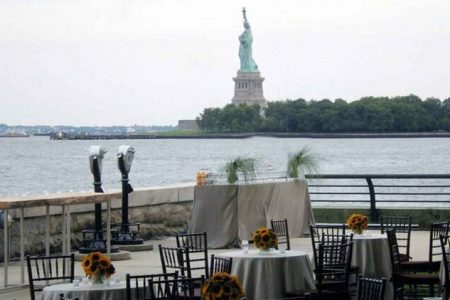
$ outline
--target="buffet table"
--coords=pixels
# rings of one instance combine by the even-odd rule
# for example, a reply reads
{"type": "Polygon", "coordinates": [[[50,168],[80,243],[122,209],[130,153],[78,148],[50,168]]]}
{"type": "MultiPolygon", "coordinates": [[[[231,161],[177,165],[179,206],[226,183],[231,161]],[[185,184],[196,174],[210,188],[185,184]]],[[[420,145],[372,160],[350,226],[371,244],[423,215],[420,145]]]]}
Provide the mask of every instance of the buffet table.
{"type": "Polygon", "coordinates": [[[216,185],[196,186],[192,218],[189,225],[188,233],[208,232],[208,248],[225,248],[232,247],[238,244],[239,240],[250,240],[252,232],[263,226],[270,227],[270,219],[279,220],[287,218],[291,238],[299,237],[309,233],[309,224],[314,223],[314,219],[306,180],[295,180],[297,181],[276,182],[240,185],[216,185]]]}
{"type": "Polygon", "coordinates": [[[309,257],[305,251],[287,251],[283,253],[276,251],[263,254],[259,253],[259,250],[249,250],[247,254],[241,250],[236,250],[222,253],[218,255],[233,258],[232,269],[231,273],[237,276],[241,282],[247,299],[281,299],[287,291],[300,290],[310,290],[315,289],[315,284],[313,274],[312,264],[309,257]]]}

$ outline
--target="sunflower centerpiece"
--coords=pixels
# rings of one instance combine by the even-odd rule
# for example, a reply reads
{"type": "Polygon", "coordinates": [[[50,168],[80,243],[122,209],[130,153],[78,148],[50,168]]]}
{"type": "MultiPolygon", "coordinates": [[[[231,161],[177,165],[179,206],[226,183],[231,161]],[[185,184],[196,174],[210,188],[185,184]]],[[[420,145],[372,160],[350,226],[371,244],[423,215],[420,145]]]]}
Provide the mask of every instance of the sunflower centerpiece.
{"type": "Polygon", "coordinates": [[[368,229],[368,217],[364,215],[360,214],[352,214],[347,220],[347,224],[350,229],[351,229],[353,233],[358,234],[362,234],[364,230],[368,229]]]}
{"type": "Polygon", "coordinates": [[[93,252],[83,257],[81,264],[84,272],[88,278],[93,279],[93,284],[102,284],[105,278],[109,278],[113,274],[115,273],[115,269],[111,262],[111,260],[105,255],[100,252],[93,252]]]}
{"type": "Polygon", "coordinates": [[[224,273],[214,273],[210,279],[202,286],[201,292],[203,300],[238,300],[245,295],[239,279],[235,276],[228,273],[222,272],[224,273]]]}
{"type": "Polygon", "coordinates": [[[253,237],[254,245],[259,249],[263,251],[269,251],[269,250],[274,248],[278,245],[278,241],[277,236],[273,231],[273,230],[266,227],[261,227],[253,233],[253,237]]]}

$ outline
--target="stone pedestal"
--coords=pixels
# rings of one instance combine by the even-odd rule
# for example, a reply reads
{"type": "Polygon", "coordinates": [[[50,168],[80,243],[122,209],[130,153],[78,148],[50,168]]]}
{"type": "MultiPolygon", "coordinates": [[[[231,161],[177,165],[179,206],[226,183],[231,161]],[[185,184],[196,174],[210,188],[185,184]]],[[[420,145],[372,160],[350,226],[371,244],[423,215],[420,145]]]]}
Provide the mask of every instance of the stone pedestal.
{"type": "Polygon", "coordinates": [[[260,76],[260,72],[242,72],[238,71],[237,76],[233,79],[235,83],[235,90],[233,100],[232,98],[232,103],[237,106],[241,104],[254,105],[258,104],[262,108],[267,107],[266,99],[264,98],[263,91],[263,84],[264,78],[260,76]]]}

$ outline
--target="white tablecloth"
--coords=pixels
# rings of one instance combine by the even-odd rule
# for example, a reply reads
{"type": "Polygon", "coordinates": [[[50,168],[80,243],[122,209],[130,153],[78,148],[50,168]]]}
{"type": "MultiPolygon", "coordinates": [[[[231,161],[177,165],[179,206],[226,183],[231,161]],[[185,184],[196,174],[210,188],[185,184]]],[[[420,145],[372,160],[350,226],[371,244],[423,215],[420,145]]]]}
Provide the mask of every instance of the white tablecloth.
{"type": "Polygon", "coordinates": [[[309,257],[306,252],[300,251],[287,251],[283,254],[278,251],[266,254],[260,254],[258,250],[249,250],[247,254],[240,250],[221,253],[220,256],[233,257],[232,270],[232,274],[237,275],[242,284],[248,300],[259,300],[278,299],[284,296],[284,292],[294,290],[315,289],[312,264],[309,257]]]}
{"type": "Polygon", "coordinates": [[[111,283],[110,286],[86,284],[81,283],[79,287],[75,287],[73,283],[61,284],[54,285],[45,287],[41,294],[41,300],[60,300],[59,295],[63,294],[67,297],[74,298],[78,297],[81,300],[121,300],[126,299],[126,285],[124,281],[119,282],[121,283],[111,283]]]}
{"type": "Polygon", "coordinates": [[[392,299],[393,288],[390,281],[392,270],[390,260],[389,247],[387,237],[385,234],[376,234],[366,233],[362,235],[354,235],[352,265],[360,268],[359,272],[365,277],[380,278],[385,277],[387,281],[386,286],[385,299],[387,300],[392,299]]]}
{"type": "Polygon", "coordinates": [[[309,233],[309,223],[315,223],[309,196],[308,187],[305,180],[283,182],[272,182],[260,184],[196,186],[195,191],[195,197],[192,218],[189,224],[188,231],[193,233],[197,232],[208,232],[208,247],[213,248],[225,248],[235,246],[239,240],[250,240],[253,232],[263,226],[270,226],[270,219],[281,220],[287,218],[290,236],[292,238],[299,237],[309,233]]]}

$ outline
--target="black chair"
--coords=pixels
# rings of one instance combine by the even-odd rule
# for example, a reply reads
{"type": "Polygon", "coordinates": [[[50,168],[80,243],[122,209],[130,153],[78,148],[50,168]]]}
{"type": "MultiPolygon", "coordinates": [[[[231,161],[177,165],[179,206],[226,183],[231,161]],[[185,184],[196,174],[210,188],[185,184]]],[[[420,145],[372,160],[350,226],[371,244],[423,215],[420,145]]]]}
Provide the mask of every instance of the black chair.
{"type": "Polygon", "coordinates": [[[147,285],[153,287],[154,294],[151,294],[148,300],[196,300],[202,298],[198,287],[204,286],[205,280],[204,276],[194,278],[184,278],[180,277],[176,279],[149,279],[147,285]]]}
{"type": "Polygon", "coordinates": [[[386,287],[386,279],[384,278],[379,279],[363,277],[363,276],[359,274],[358,279],[357,300],[384,300],[384,296],[386,287]]]}
{"type": "Polygon", "coordinates": [[[388,229],[395,229],[399,249],[400,253],[400,258],[402,262],[411,260],[410,251],[411,230],[412,216],[381,216],[381,232],[382,234],[386,233],[388,229]]]}
{"type": "Polygon", "coordinates": [[[162,273],[168,273],[169,269],[171,270],[178,271],[182,277],[192,277],[191,271],[189,265],[189,261],[184,258],[189,257],[189,252],[187,248],[183,249],[184,248],[164,247],[160,244],[159,247],[160,257],[162,269],[162,273]]]}
{"type": "MultiPolygon", "coordinates": [[[[333,240],[350,241],[354,240],[352,234],[348,235],[346,233],[347,224],[310,224],[310,233],[312,242],[314,263],[316,267],[318,264],[318,245],[323,242],[327,242],[329,240],[333,240]],[[346,238],[343,240],[341,239],[346,238]]],[[[357,284],[357,277],[359,273],[359,266],[352,266],[350,271],[352,276],[350,283],[351,292],[354,296],[356,294],[357,284]]]]}
{"type": "Polygon", "coordinates": [[[431,263],[435,261],[439,264],[442,257],[441,244],[440,240],[440,236],[448,236],[449,228],[449,221],[443,221],[441,222],[431,222],[430,229],[429,255],[429,262],[431,263]],[[437,262],[435,259],[437,256],[437,262]]]}
{"type": "Polygon", "coordinates": [[[212,276],[215,273],[223,273],[221,272],[231,273],[232,267],[232,261],[233,261],[232,257],[224,257],[216,256],[213,254],[212,256],[211,254],[210,270],[209,274],[212,276]]]}
{"type": "Polygon", "coordinates": [[[134,275],[126,274],[126,293],[127,297],[126,300],[143,300],[148,299],[155,295],[159,293],[159,291],[155,289],[153,285],[148,284],[149,280],[156,280],[154,281],[163,280],[174,280],[178,278],[178,273],[177,271],[173,273],[152,274],[146,275],[134,275]]]}
{"type": "Polygon", "coordinates": [[[450,267],[449,262],[450,264],[449,249],[449,235],[445,236],[441,235],[440,240],[442,255],[443,275],[444,275],[443,280],[443,290],[442,299],[449,299],[450,295],[450,267]]]}
{"type": "Polygon", "coordinates": [[[430,264],[427,262],[402,262],[397,241],[395,229],[392,228],[387,230],[387,236],[389,247],[389,252],[392,270],[392,275],[391,279],[394,289],[394,299],[420,299],[424,297],[432,297],[439,294],[440,286],[440,281],[437,273],[428,273],[430,264]]]}
{"type": "Polygon", "coordinates": [[[208,271],[209,273],[208,260],[209,258],[208,253],[207,236],[206,232],[201,233],[179,234],[176,235],[177,248],[187,248],[189,252],[187,259],[189,260],[190,270],[193,271],[197,270],[202,271],[200,275],[204,275],[207,279],[209,276],[208,271]]]}
{"type": "Polygon", "coordinates": [[[336,299],[350,299],[349,286],[350,273],[353,245],[353,241],[345,242],[339,243],[319,244],[319,254],[318,265],[316,268],[316,285],[319,293],[330,293],[335,295],[336,299]]]}
{"type": "Polygon", "coordinates": [[[287,297],[304,297],[304,299],[326,299],[349,300],[351,297],[349,286],[351,262],[353,247],[353,241],[347,241],[344,239],[336,239],[324,244],[320,243],[318,246],[318,263],[315,270],[317,291],[312,291],[308,290],[304,291],[288,291],[286,294],[287,297]]]}
{"type": "Polygon", "coordinates": [[[41,256],[27,256],[28,279],[29,283],[31,300],[35,300],[35,292],[44,290],[42,289],[51,283],[65,282],[67,281],[72,282],[74,278],[74,253],[67,255],[41,256]]]}
{"type": "Polygon", "coordinates": [[[318,263],[318,246],[321,242],[323,235],[344,235],[346,232],[346,225],[344,224],[310,224],[310,234],[312,245],[314,257],[314,262],[316,266],[318,263]]]}
{"type": "MultiPolygon", "coordinates": [[[[286,244],[286,250],[290,250],[290,242],[288,226],[287,219],[283,219],[285,220],[271,220],[271,227],[273,231],[277,236],[278,240],[278,244],[286,244]]],[[[276,249],[278,249],[278,245],[277,244],[276,249]]]]}

